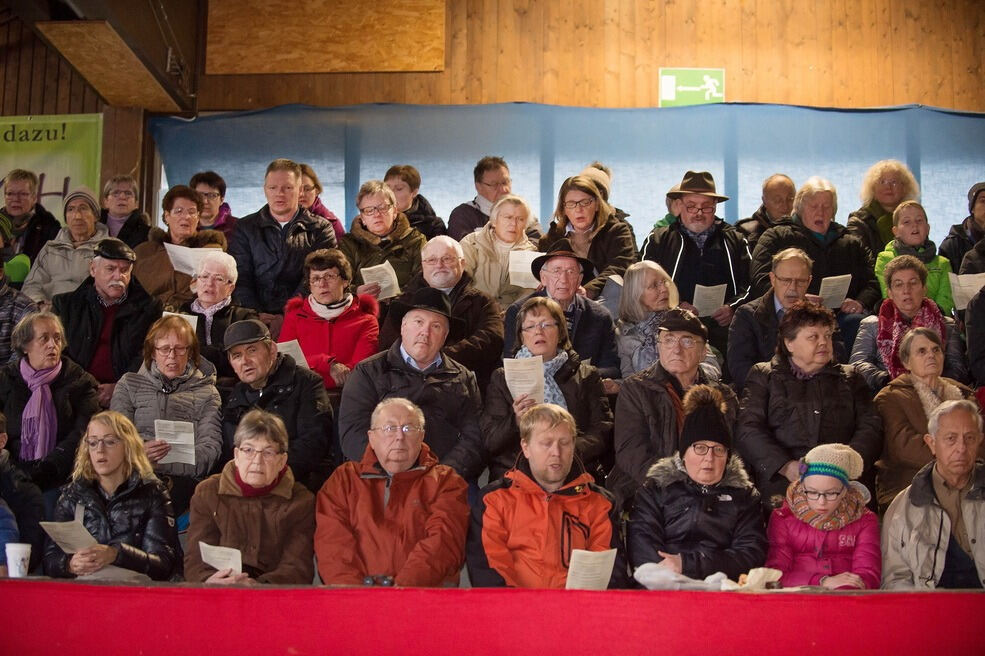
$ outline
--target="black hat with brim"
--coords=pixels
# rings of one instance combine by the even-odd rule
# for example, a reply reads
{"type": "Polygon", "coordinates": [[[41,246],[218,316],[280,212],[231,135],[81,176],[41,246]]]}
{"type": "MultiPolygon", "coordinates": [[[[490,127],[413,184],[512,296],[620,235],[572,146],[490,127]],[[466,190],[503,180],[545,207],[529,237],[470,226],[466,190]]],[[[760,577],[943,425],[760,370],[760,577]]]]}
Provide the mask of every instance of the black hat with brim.
{"type": "Polygon", "coordinates": [[[449,322],[449,333],[446,343],[456,341],[464,336],[465,324],[463,320],[457,317],[453,316],[451,304],[447,295],[438,289],[430,287],[423,287],[408,295],[404,295],[391,302],[389,312],[398,326],[406,314],[413,310],[422,310],[435,313],[445,317],[449,322]]]}
{"type": "Polygon", "coordinates": [[[581,285],[585,285],[594,278],[595,267],[593,262],[574,253],[570,243],[567,239],[562,238],[550,246],[547,252],[543,255],[533,260],[531,264],[531,272],[536,279],[540,281],[540,273],[543,266],[551,259],[555,257],[564,257],[576,260],[579,264],[582,270],[582,278],[581,285]]]}

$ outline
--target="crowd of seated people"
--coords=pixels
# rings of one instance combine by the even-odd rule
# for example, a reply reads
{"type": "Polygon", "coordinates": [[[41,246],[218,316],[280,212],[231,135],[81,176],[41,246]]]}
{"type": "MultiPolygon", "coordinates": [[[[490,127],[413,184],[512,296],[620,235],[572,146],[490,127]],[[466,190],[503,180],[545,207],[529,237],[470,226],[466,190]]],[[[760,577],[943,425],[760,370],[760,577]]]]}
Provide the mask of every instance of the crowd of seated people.
{"type": "Polygon", "coordinates": [[[276,158],[259,180],[267,202],[234,218],[221,174],[205,170],[163,194],[159,229],[140,208],[137,180],[114,175],[97,197],[84,186],[67,191],[60,205],[64,226],[38,202],[38,176],[18,168],[5,175],[0,230],[0,542],[31,544],[30,572],[58,578],[177,581],[216,585],[459,586],[464,570],[472,586],[565,588],[573,550],[616,551],[609,588],[644,587],[658,577],[701,580],[720,572],[736,582],[758,566],[780,570],[780,584],[839,590],[985,587],[985,435],[985,302],[980,292],[961,309],[948,274],[985,271],[985,182],[974,183],[967,195],[969,213],[936,248],[915,176],[898,160],[882,160],[864,172],[860,208],[838,223],[838,189],[821,175],[797,183],[781,172],[764,180],[760,209],[734,226],[719,217],[723,196],[709,172],[688,170],[669,191],[641,248],[617,201],[611,169],[597,161],[561,182],[552,214],[541,222],[512,187],[510,168],[500,156],[486,156],[473,169],[476,197],[450,210],[447,226],[421,192],[422,178],[415,166],[400,163],[360,185],[349,231],[333,212],[312,166],[276,158]],[[40,521],[81,521],[97,544],[70,554],[41,528],[40,521]],[[215,566],[209,547],[239,550],[241,568],[215,566]],[[824,279],[848,275],[840,297],[824,279]],[[709,289],[720,286],[725,298],[709,302],[709,289]],[[516,257],[531,264],[517,278],[516,257]]]}

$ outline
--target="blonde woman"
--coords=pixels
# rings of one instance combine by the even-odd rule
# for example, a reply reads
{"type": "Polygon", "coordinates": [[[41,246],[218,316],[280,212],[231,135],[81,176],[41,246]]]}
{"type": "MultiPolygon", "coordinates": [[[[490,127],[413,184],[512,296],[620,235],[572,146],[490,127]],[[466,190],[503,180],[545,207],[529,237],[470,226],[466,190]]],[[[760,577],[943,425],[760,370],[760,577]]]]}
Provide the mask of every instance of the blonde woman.
{"type": "Polygon", "coordinates": [[[519,196],[507,195],[496,202],[491,209],[489,220],[484,227],[463,237],[461,243],[466,265],[466,271],[472,278],[476,288],[495,298],[502,309],[506,308],[516,301],[532,292],[534,288],[527,288],[511,284],[509,274],[510,254],[514,251],[537,251],[536,247],[529,239],[525,229],[532,212],[527,202],[519,196]]]}
{"type": "Polygon", "coordinates": [[[48,576],[64,578],[93,575],[109,566],[126,569],[159,581],[168,580],[180,572],[180,550],[173,512],[168,494],[162,483],[155,477],[140,437],[131,421],[117,411],[104,411],[92,417],[77,451],[71,480],[62,490],[54,512],[54,521],[70,521],[76,517],[77,507],[82,506],[82,523],[99,544],[68,555],[52,541],[47,542],[44,559],[44,571],[48,576]]]}
{"type": "Polygon", "coordinates": [[[919,200],[920,195],[919,186],[913,174],[904,163],[893,159],[887,159],[878,162],[871,166],[864,176],[860,193],[862,207],[850,214],[847,225],[849,233],[858,236],[875,256],[882,252],[886,245],[894,239],[893,229],[893,212],[903,201],[919,200]]]}

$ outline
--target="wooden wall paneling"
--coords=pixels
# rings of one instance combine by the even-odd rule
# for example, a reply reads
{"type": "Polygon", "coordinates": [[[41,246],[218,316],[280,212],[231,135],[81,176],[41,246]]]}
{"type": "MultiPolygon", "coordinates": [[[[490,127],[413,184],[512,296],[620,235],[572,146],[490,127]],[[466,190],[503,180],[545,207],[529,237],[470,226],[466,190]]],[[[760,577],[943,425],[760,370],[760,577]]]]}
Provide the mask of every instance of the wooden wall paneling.
{"type": "Polygon", "coordinates": [[[602,69],[601,82],[602,104],[609,107],[614,99],[620,97],[620,69],[622,35],[620,29],[620,12],[622,3],[618,0],[608,0],[602,4],[603,17],[601,26],[602,38],[598,45],[602,52],[600,57],[602,69]]]}
{"type": "Polygon", "coordinates": [[[0,57],[0,112],[3,112],[6,92],[8,62],[10,59],[11,48],[9,44],[9,32],[11,25],[8,12],[0,9],[0,53],[3,53],[0,57]]]}
{"type": "Polygon", "coordinates": [[[37,39],[33,39],[32,46],[33,51],[32,56],[32,68],[31,85],[29,95],[29,110],[31,114],[44,114],[43,99],[46,64],[47,50],[45,45],[37,39]]]}
{"type": "Polygon", "coordinates": [[[757,7],[754,1],[741,2],[740,40],[741,38],[741,59],[738,94],[732,97],[742,100],[756,97],[757,71],[758,52],[762,49],[770,47],[770,43],[760,43],[757,38],[757,7]]]}
{"type": "Polygon", "coordinates": [[[56,109],[56,114],[69,113],[71,97],[70,92],[71,84],[74,73],[68,63],[59,58],[56,109]]]}
{"type": "Polygon", "coordinates": [[[15,110],[16,115],[26,115],[30,113],[30,93],[32,78],[33,56],[32,46],[33,36],[28,28],[22,25],[17,44],[18,59],[15,110]]]}
{"type": "Polygon", "coordinates": [[[847,3],[851,2],[853,9],[856,5],[855,0],[832,0],[831,5],[830,27],[831,37],[831,63],[832,99],[831,106],[837,106],[854,102],[854,87],[852,83],[853,76],[858,70],[857,61],[853,61],[853,56],[857,57],[861,50],[858,46],[858,41],[851,37],[858,32],[858,24],[856,20],[849,20],[847,3]]]}
{"type": "Polygon", "coordinates": [[[58,77],[59,61],[59,57],[57,53],[49,52],[46,58],[42,85],[43,87],[43,111],[47,114],[56,114],[57,112],[59,75],[58,77]]]}
{"type": "Polygon", "coordinates": [[[497,80],[497,96],[512,101],[542,102],[540,79],[543,63],[543,32],[540,25],[537,21],[541,20],[539,12],[541,3],[534,0],[511,0],[507,2],[500,2],[500,10],[498,16],[498,56],[500,63],[499,74],[497,80]]]}
{"type": "Polygon", "coordinates": [[[732,71],[730,64],[730,48],[732,44],[738,43],[737,24],[732,25],[732,18],[726,0],[704,0],[698,5],[695,20],[695,37],[701,46],[695,53],[692,66],[703,68],[726,68],[726,99],[732,99],[727,79],[732,71]]]}
{"type": "MultiPolygon", "coordinates": [[[[951,23],[957,19],[952,0],[935,0],[923,6],[924,20],[919,26],[921,39],[918,43],[933,47],[938,44],[940,48],[937,56],[932,58],[924,56],[914,48],[915,53],[920,61],[921,73],[933,94],[935,107],[954,107],[954,80],[950,65],[954,45],[951,37],[959,23],[951,23]]],[[[968,25],[963,25],[961,29],[967,29],[968,25]]]]}
{"type": "Polygon", "coordinates": [[[894,104],[901,104],[904,100],[894,103],[894,99],[903,97],[897,73],[893,66],[892,35],[894,28],[892,7],[896,4],[896,0],[874,0],[875,16],[871,28],[864,36],[874,55],[872,66],[868,71],[869,87],[872,91],[869,97],[868,106],[884,106],[894,104]]]}
{"type": "Polygon", "coordinates": [[[817,35],[815,64],[817,75],[818,97],[816,102],[817,106],[832,106],[834,102],[833,57],[832,13],[833,11],[832,2],[816,2],[817,11],[815,31],[817,35]]]}
{"type": "Polygon", "coordinates": [[[522,33],[518,35],[520,42],[515,56],[518,67],[525,71],[524,76],[525,81],[524,98],[529,102],[547,103],[544,80],[549,55],[545,42],[546,37],[545,26],[548,14],[545,9],[545,3],[538,0],[514,0],[518,30],[522,28],[522,33]]]}
{"type": "Polygon", "coordinates": [[[979,8],[961,0],[954,0],[954,24],[958,26],[967,26],[968,29],[954,29],[952,35],[952,51],[951,74],[954,80],[954,107],[982,107],[983,87],[982,81],[985,74],[985,17],[979,8]]]}
{"type": "Polygon", "coordinates": [[[607,106],[618,107],[621,99],[627,99],[635,106],[646,106],[649,102],[649,96],[640,85],[646,85],[647,91],[650,82],[643,71],[644,68],[649,69],[648,63],[658,56],[657,49],[662,48],[663,42],[662,34],[657,34],[651,21],[653,4],[650,0],[641,0],[637,2],[630,0],[620,0],[617,30],[617,68],[618,84],[616,94],[606,97],[607,106]],[[636,41],[649,44],[649,51],[644,59],[637,57],[636,41]],[[642,10],[638,12],[635,5],[641,5],[642,10]]]}
{"type": "Polygon", "coordinates": [[[560,9],[555,2],[544,3],[543,28],[542,32],[544,48],[542,59],[543,73],[541,90],[542,98],[541,102],[551,104],[556,103],[558,98],[561,97],[560,88],[561,46],[560,9]]]}
{"type": "Polygon", "coordinates": [[[789,103],[794,93],[800,94],[802,104],[817,105],[817,82],[814,67],[814,58],[816,51],[816,35],[817,23],[814,3],[804,3],[793,7],[789,5],[778,7],[778,13],[782,14],[781,33],[787,35],[788,46],[785,50],[784,74],[778,79],[777,97],[779,102],[789,103]]]}
{"type": "Polygon", "coordinates": [[[453,98],[465,98],[467,91],[468,78],[467,69],[464,64],[468,58],[468,5],[464,2],[451,2],[448,9],[445,69],[441,76],[443,82],[442,87],[442,93],[439,101],[443,104],[451,103],[453,98]]]}
{"type": "Polygon", "coordinates": [[[748,100],[755,98],[758,102],[776,102],[776,92],[779,63],[779,36],[776,21],[776,4],[770,0],[755,0],[754,23],[748,27],[754,35],[754,46],[755,58],[753,66],[752,88],[746,88],[746,94],[743,99],[748,100]]]}

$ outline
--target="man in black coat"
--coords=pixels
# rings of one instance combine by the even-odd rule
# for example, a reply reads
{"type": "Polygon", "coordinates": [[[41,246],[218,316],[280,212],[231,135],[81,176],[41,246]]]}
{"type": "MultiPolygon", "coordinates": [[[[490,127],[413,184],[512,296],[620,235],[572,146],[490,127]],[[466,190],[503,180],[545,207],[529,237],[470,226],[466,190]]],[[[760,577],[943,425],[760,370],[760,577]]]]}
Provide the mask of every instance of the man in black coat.
{"type": "Polygon", "coordinates": [[[425,417],[425,441],[442,463],[455,469],[464,478],[473,484],[485,465],[485,455],[479,425],[482,404],[474,373],[442,352],[452,324],[461,324],[453,315],[448,298],[439,290],[425,286],[405,301],[393,301],[389,312],[401,326],[400,337],[388,350],[364,360],[353,369],[343,389],[339,414],[339,429],[343,453],[347,460],[359,461],[364,453],[373,410],[381,400],[392,397],[406,398],[421,408],[425,417]]]}
{"type": "Polygon", "coordinates": [[[59,316],[65,329],[67,355],[99,381],[99,401],[102,408],[108,408],[116,382],[124,373],[138,370],[142,361],[143,342],[149,328],[162,314],[161,302],[147,294],[137,280],[131,280],[135,255],[132,249],[119,239],[106,237],[97,244],[89,270],[91,275],[74,291],[56,295],[52,302],[53,312],[59,316]]]}
{"type": "Polygon", "coordinates": [[[266,325],[255,319],[233,322],[225,331],[223,342],[229,361],[239,380],[233,388],[222,414],[223,448],[220,466],[232,457],[235,431],[242,417],[252,408],[259,408],[277,415],[284,421],[288,436],[288,463],[296,480],[313,492],[317,492],[339,462],[332,408],[321,376],[304,366],[299,366],[290,355],[279,354],[266,325]]]}
{"type": "Polygon", "coordinates": [[[259,211],[239,219],[229,241],[228,253],[236,259],[238,274],[237,285],[233,293],[233,303],[257,310],[261,321],[269,326],[274,337],[278,335],[283,319],[283,308],[290,298],[300,293],[305,259],[308,254],[321,248],[334,248],[336,244],[334,229],[326,219],[312,214],[300,207],[301,167],[289,159],[276,159],[268,165],[264,180],[264,193],[268,202],[259,211]]]}
{"type": "Polygon", "coordinates": [[[749,251],[753,250],[760,235],[783,219],[788,219],[793,210],[796,188],[791,178],[785,174],[777,173],[765,179],[762,189],[761,205],[751,216],[736,223],[734,228],[748,241],[749,251]]]}
{"type": "Polygon", "coordinates": [[[726,284],[724,303],[708,316],[700,317],[709,331],[709,343],[723,353],[727,350],[728,331],[735,309],[747,300],[749,292],[749,254],[747,242],[734,228],[715,216],[717,204],[728,200],[727,196],[717,194],[711,173],[687,171],[678,188],[667,195],[679,198],[680,220],[665,226],[655,228],[643,245],[641,258],[659,263],[669,274],[678,288],[682,308],[701,315],[693,304],[696,286],[712,287],[726,284]]]}
{"type": "Polygon", "coordinates": [[[573,348],[583,360],[588,360],[598,369],[607,393],[616,393],[612,386],[612,379],[621,379],[620,362],[615,343],[615,328],[611,315],[604,305],[577,292],[594,277],[594,266],[590,261],[575,254],[567,240],[562,239],[551,246],[548,252],[534,260],[531,265],[532,274],[541,282],[543,288],[513,303],[507,310],[505,316],[503,357],[513,357],[518,346],[516,338],[516,321],[520,308],[527,299],[533,297],[548,297],[558,302],[564,312],[573,348]]]}

